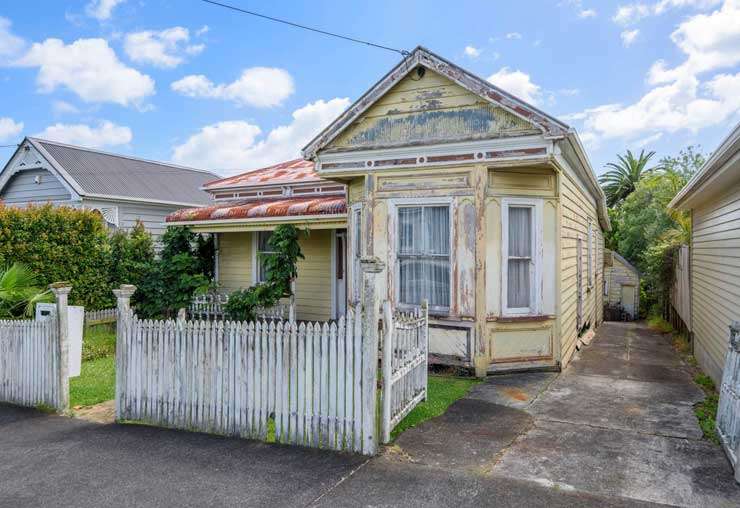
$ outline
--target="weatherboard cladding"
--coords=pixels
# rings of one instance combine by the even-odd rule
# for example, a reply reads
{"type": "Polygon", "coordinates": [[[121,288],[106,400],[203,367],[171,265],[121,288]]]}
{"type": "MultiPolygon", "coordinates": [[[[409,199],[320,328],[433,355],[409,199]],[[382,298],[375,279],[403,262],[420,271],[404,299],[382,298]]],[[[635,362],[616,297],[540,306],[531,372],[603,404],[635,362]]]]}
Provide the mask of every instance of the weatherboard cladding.
{"type": "Polygon", "coordinates": [[[36,139],[35,141],[64,169],[86,194],[101,196],[142,199],[180,203],[210,203],[211,199],[208,193],[200,189],[203,185],[217,177],[214,173],[132,158],[36,139]]]}

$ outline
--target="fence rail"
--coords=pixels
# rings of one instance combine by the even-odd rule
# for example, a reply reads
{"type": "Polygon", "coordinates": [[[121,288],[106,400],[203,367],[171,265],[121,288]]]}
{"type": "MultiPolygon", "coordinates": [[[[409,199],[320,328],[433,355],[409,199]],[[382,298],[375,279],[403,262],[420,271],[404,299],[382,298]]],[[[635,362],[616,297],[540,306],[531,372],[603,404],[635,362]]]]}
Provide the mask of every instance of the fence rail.
{"type": "Polygon", "coordinates": [[[425,300],[422,306],[410,312],[393,313],[390,303],[386,301],[384,305],[382,342],[383,348],[382,362],[383,372],[383,407],[381,425],[382,439],[384,443],[389,442],[393,428],[415,407],[427,398],[428,348],[428,304],[425,300]]]}
{"type": "MultiPolygon", "coordinates": [[[[228,302],[229,296],[225,294],[215,293],[208,293],[194,296],[188,309],[191,319],[200,320],[211,320],[226,319],[225,307],[228,302]]],[[[289,302],[280,302],[271,307],[259,307],[254,311],[258,320],[294,320],[295,299],[291,296],[289,302]]]]}
{"type": "Polygon", "coordinates": [[[43,405],[60,410],[67,409],[66,356],[60,343],[58,315],[54,314],[54,319],[47,319],[39,321],[25,320],[0,320],[0,401],[23,406],[34,407],[43,405]]]}
{"type": "Polygon", "coordinates": [[[740,322],[735,322],[730,327],[729,348],[726,356],[720,392],[716,423],[717,430],[724,449],[734,468],[736,481],[740,482],[740,322]]]}
{"type": "Polygon", "coordinates": [[[115,323],[117,319],[117,308],[109,308],[105,309],[90,311],[85,311],[84,320],[86,325],[93,325],[111,323],[115,323]]]}
{"type": "Polygon", "coordinates": [[[368,418],[363,410],[368,404],[375,408],[376,387],[375,368],[377,344],[362,339],[361,318],[351,309],[344,318],[332,323],[299,323],[284,321],[233,322],[229,321],[161,321],[141,320],[128,310],[119,322],[117,388],[117,418],[148,422],[156,425],[262,439],[266,437],[270,420],[274,421],[276,442],[368,453],[375,452],[375,417],[368,418]]]}

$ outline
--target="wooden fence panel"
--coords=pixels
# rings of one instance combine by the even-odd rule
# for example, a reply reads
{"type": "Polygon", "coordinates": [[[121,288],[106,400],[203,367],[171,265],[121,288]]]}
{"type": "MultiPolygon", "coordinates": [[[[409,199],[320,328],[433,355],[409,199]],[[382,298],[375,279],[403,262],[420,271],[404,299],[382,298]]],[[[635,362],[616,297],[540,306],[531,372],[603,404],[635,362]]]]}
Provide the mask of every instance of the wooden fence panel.
{"type": "Polygon", "coordinates": [[[117,320],[117,308],[110,308],[91,311],[85,311],[84,316],[84,321],[86,326],[110,323],[115,323],[117,320]]]}
{"type": "Polygon", "coordinates": [[[376,366],[377,354],[364,351],[359,319],[351,308],[346,316],[334,323],[300,323],[274,320],[245,323],[226,321],[159,321],[141,320],[129,310],[120,314],[117,349],[118,365],[116,394],[118,419],[144,422],[160,426],[263,439],[273,425],[276,442],[362,452],[362,439],[375,442],[375,397],[361,398],[360,394],[377,388],[363,386],[363,371],[376,366]]]}
{"type": "Polygon", "coordinates": [[[719,402],[716,421],[716,427],[725,452],[734,468],[736,481],[740,482],[740,322],[735,322],[730,326],[729,345],[724,366],[722,382],[720,388],[719,402]]]}
{"type": "Polygon", "coordinates": [[[59,328],[57,319],[48,319],[43,321],[25,320],[0,320],[0,401],[30,407],[43,405],[60,410],[65,409],[61,392],[64,386],[60,383],[61,351],[59,344],[59,328]]]}

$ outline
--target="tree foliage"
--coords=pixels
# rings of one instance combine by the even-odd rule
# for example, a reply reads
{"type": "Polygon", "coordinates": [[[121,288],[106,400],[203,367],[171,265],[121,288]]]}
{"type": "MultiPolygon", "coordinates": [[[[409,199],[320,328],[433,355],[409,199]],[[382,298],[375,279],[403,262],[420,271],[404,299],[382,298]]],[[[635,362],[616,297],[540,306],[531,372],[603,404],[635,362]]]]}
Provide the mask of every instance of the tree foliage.
{"type": "Polygon", "coordinates": [[[640,180],[647,175],[655,171],[657,167],[647,168],[648,162],[656,153],[652,151],[646,154],[643,149],[637,158],[629,149],[625,155],[617,155],[618,162],[610,162],[606,166],[611,169],[602,175],[599,180],[604,190],[607,200],[608,206],[612,207],[617,205],[626,199],[636,188],[640,180]]]}
{"type": "Polygon", "coordinates": [[[225,309],[230,319],[245,321],[254,320],[256,307],[272,307],[281,299],[292,295],[291,283],[297,276],[297,263],[299,259],[304,259],[299,243],[299,231],[294,225],[286,224],[277,227],[273,232],[268,242],[271,253],[262,255],[267,276],[265,281],[252,286],[246,289],[235,291],[230,295],[225,309]]]}
{"type": "Polygon", "coordinates": [[[144,272],[144,276],[132,300],[139,315],[146,318],[163,317],[173,317],[180,308],[188,308],[195,293],[205,292],[211,284],[208,274],[214,258],[207,259],[201,258],[199,246],[205,241],[198,238],[202,235],[194,234],[187,226],[168,227],[162,238],[162,249],[159,256],[144,272]]]}
{"type": "Polygon", "coordinates": [[[32,316],[36,303],[53,301],[53,296],[50,290],[43,289],[39,283],[39,277],[26,266],[19,263],[15,263],[0,271],[0,319],[9,319],[32,316]]]}

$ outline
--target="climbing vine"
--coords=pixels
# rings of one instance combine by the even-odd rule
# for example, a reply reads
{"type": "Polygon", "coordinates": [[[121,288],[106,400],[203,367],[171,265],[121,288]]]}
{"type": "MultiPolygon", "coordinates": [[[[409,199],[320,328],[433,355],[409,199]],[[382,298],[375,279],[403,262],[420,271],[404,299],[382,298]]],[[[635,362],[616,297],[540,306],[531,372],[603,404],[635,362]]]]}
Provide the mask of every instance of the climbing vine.
{"type": "Polygon", "coordinates": [[[260,307],[266,308],[276,305],[280,299],[292,296],[291,281],[297,277],[297,263],[299,259],[305,259],[300,249],[299,240],[300,231],[293,225],[285,224],[277,227],[273,232],[268,242],[269,247],[272,252],[268,254],[260,254],[266,273],[266,280],[248,288],[231,293],[225,308],[226,313],[231,320],[249,321],[255,319],[255,310],[260,307]]]}

